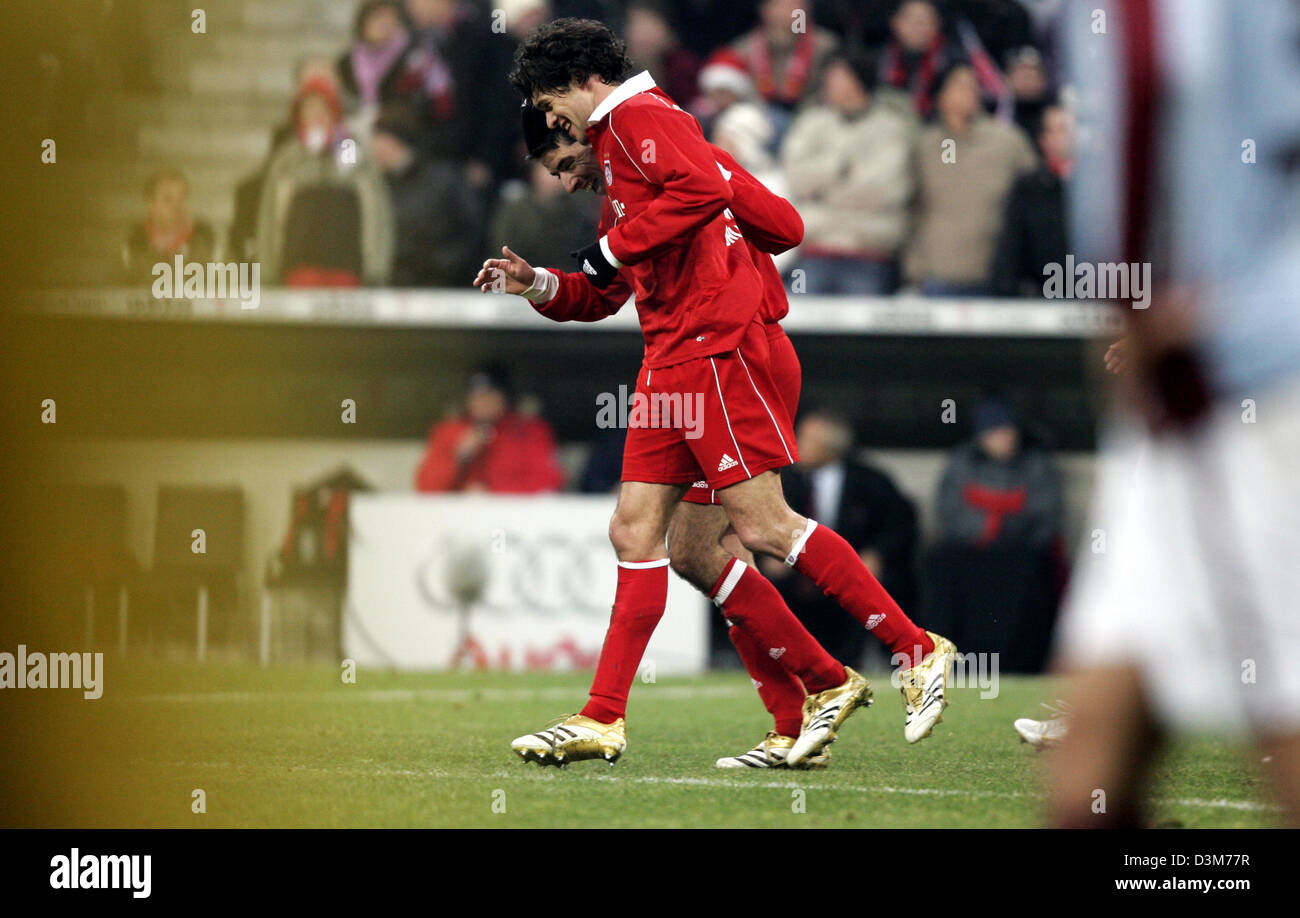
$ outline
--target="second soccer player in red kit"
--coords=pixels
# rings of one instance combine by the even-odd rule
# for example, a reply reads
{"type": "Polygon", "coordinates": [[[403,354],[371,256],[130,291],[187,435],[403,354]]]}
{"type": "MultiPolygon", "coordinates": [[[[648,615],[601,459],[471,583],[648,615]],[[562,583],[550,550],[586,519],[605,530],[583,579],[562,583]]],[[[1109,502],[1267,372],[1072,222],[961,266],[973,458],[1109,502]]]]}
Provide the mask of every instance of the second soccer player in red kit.
{"type": "MultiPolygon", "coordinates": [[[[867,570],[852,547],[835,532],[793,512],[784,501],[777,469],[798,460],[791,422],[769,370],[768,343],[760,310],[764,288],[729,207],[733,191],[694,119],[656,88],[648,73],[635,74],[621,42],[601,23],[563,18],[537,29],[518,49],[511,82],[549,121],[592,147],[615,218],[613,228],[578,254],[584,279],[570,274],[563,282],[607,287],[621,276],[634,292],[646,350],[636,390],[648,399],[696,399],[703,407],[703,422],[690,431],[674,425],[629,427],[618,504],[609,527],[620,569],[612,616],[589,701],[583,711],[551,729],[528,735],[539,761],[617,756],[626,748],[622,711],[632,679],[666,601],[668,552],[664,543],[669,521],[687,487],[702,479],[716,494],[740,540],[748,550],[778,558],[808,577],[886,644],[899,660],[907,741],[928,737],[946,705],[946,681],[957,651],[950,642],[915,625],[867,570]]],[[[866,680],[828,655],[795,618],[773,586],[755,570],[718,545],[693,547],[690,569],[725,615],[801,681],[808,692],[801,732],[786,761],[792,766],[822,751],[848,716],[871,697],[866,680]]]]}

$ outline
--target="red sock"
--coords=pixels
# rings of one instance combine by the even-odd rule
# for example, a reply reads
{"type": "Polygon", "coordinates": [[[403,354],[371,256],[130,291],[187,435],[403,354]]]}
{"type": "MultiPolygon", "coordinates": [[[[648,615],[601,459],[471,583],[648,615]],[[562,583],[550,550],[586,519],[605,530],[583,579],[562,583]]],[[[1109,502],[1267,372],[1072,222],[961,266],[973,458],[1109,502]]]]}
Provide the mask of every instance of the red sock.
{"type": "Polygon", "coordinates": [[[580,713],[602,723],[610,723],[625,715],[628,694],[646,647],[665,609],[668,584],[668,559],[659,561],[619,563],[617,587],[609,626],[602,647],[588,702],[580,713]]]}
{"type": "Polygon", "coordinates": [[[822,591],[862,623],[896,655],[903,654],[910,657],[914,666],[934,649],[933,642],[925,631],[912,622],[866,567],[850,544],[831,529],[810,520],[785,562],[814,581],[822,591]]]}
{"type": "Polygon", "coordinates": [[[736,558],[732,558],[708,595],[722,608],[728,620],[748,633],[763,652],[801,680],[808,693],[816,693],[842,684],[847,678],[843,665],[830,656],[808,632],[789,609],[777,590],[768,580],[736,558]]]}
{"type": "Polygon", "coordinates": [[[805,696],[804,688],[797,678],[786,670],[757,644],[752,636],[733,624],[728,630],[728,634],[756,688],[766,708],[773,717],[776,732],[785,736],[798,736],[802,728],[802,706],[805,696]]]}

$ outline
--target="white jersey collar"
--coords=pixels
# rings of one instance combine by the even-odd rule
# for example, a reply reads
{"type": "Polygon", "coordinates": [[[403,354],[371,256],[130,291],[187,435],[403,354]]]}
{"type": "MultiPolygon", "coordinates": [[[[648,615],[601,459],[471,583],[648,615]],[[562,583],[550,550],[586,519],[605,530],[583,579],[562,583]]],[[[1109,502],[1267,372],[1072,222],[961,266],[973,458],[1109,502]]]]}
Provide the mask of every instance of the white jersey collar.
{"type": "Polygon", "coordinates": [[[588,124],[596,123],[602,120],[618,105],[637,94],[655,88],[656,84],[649,71],[642,71],[617,86],[591,114],[588,119],[588,124]]]}

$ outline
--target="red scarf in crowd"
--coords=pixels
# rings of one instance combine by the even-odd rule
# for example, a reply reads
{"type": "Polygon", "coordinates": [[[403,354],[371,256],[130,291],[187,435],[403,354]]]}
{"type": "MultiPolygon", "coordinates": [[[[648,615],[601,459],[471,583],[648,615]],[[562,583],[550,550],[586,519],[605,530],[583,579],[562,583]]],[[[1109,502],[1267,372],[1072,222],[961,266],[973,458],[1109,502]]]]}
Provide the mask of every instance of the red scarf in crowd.
{"type": "Polygon", "coordinates": [[[945,40],[942,33],[937,33],[922,57],[920,65],[909,83],[904,61],[905,57],[900,43],[896,40],[891,42],[886,51],[884,70],[886,84],[901,89],[909,89],[915,110],[923,117],[928,117],[933,107],[933,83],[938,71],[945,40]]]}
{"type": "Polygon", "coordinates": [[[797,37],[794,52],[786,67],[780,88],[777,88],[770,42],[762,30],[757,30],[750,44],[748,64],[760,94],[765,100],[788,104],[794,104],[802,98],[808,80],[812,74],[815,52],[815,40],[812,32],[805,32],[797,37]]]}

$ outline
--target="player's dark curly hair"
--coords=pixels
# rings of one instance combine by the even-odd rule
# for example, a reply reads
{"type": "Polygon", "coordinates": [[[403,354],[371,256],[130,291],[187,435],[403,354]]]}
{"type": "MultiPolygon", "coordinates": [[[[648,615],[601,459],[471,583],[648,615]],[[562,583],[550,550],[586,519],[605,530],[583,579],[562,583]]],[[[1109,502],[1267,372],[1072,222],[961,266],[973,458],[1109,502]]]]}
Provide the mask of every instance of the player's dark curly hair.
{"type": "Polygon", "coordinates": [[[543,25],[530,34],[517,48],[514,55],[514,67],[509,76],[510,84],[527,101],[539,92],[566,92],[574,82],[581,83],[593,75],[610,84],[622,82],[635,72],[633,62],[626,56],[626,44],[601,22],[587,19],[561,18],[543,25]]]}

